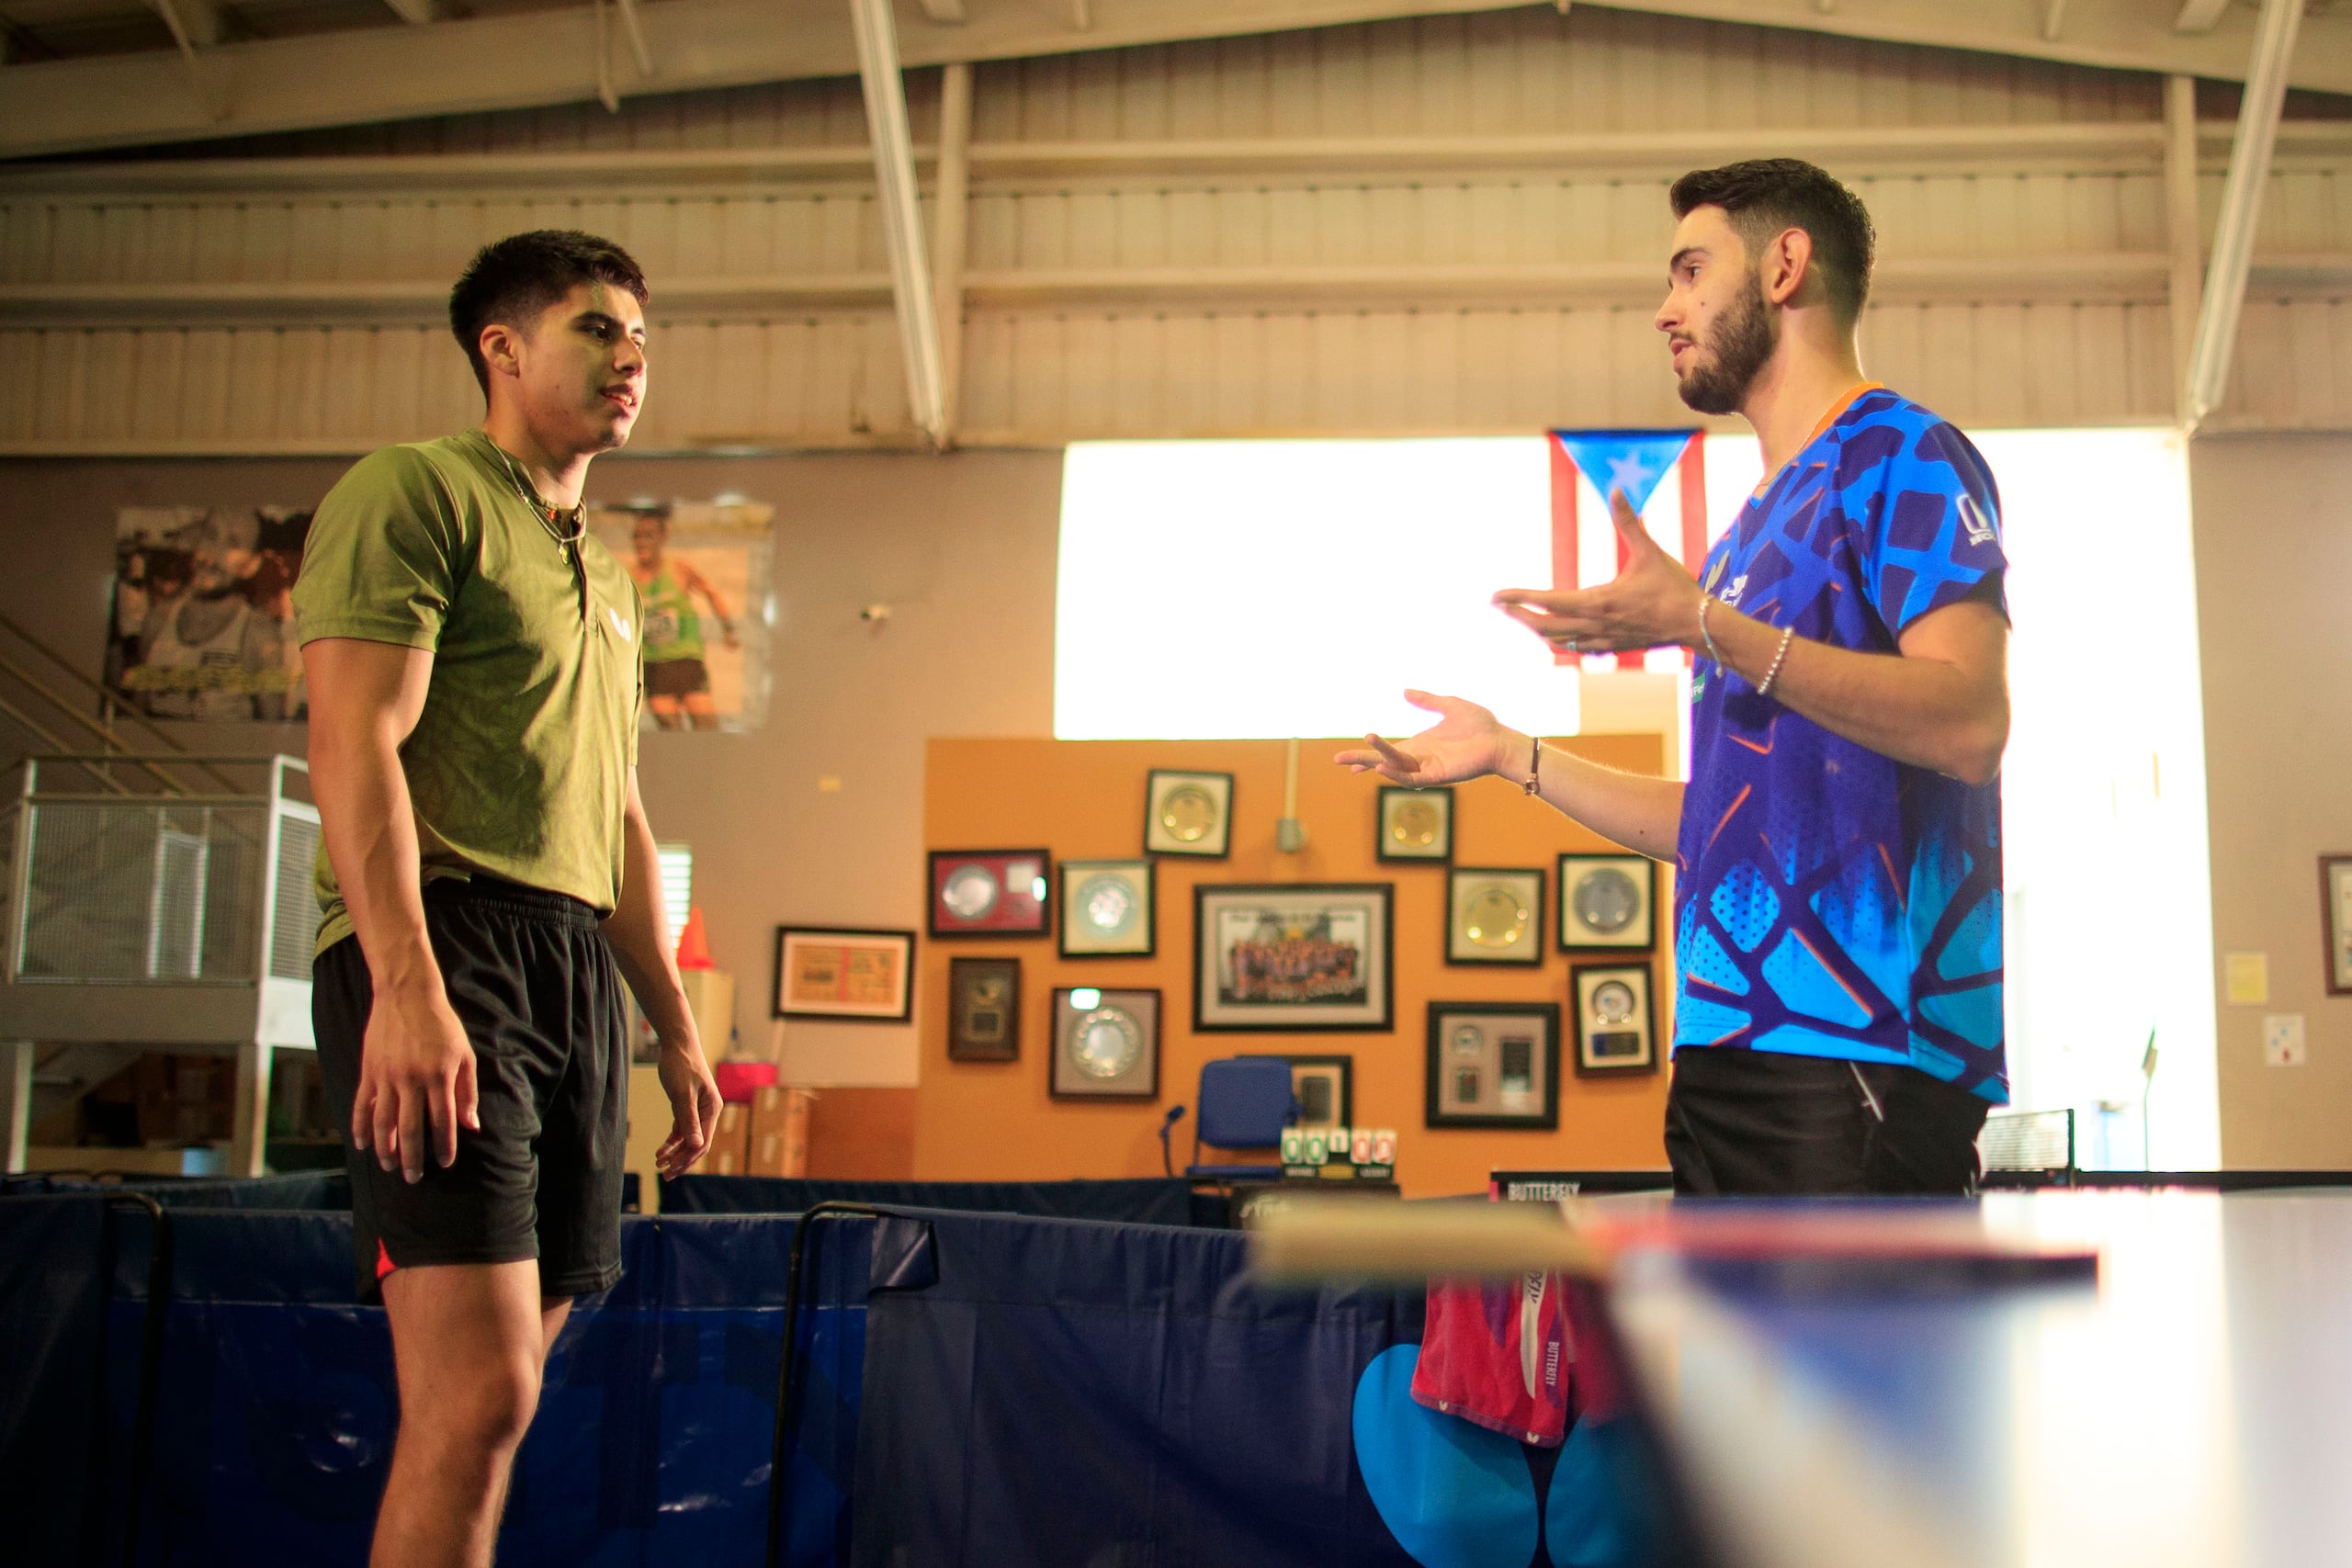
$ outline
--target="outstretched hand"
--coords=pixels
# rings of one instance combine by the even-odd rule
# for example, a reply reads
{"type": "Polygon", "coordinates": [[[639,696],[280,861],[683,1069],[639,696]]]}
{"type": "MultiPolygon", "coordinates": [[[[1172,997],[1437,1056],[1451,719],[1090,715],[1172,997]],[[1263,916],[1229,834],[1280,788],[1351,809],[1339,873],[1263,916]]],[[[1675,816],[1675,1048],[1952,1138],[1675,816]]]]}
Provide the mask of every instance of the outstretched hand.
{"type": "Polygon", "coordinates": [[[1579,653],[1618,652],[1672,644],[1696,644],[1701,638],[1699,610],[1705,593],[1686,570],[1657,544],[1620,491],[1610,491],[1611,514],[1626,551],[1625,566],[1611,581],[1586,590],[1506,589],[1495,594],[1492,602],[1557,650],[1579,653]]]}
{"type": "Polygon", "coordinates": [[[1374,772],[1396,784],[1419,786],[1446,784],[1475,778],[1497,771],[1501,742],[1508,733],[1491,712],[1464,699],[1409,689],[1403,694],[1413,705],[1441,715],[1441,722],[1404,741],[1392,743],[1375,735],[1366,735],[1368,748],[1338,752],[1334,761],[1356,773],[1374,772]]]}

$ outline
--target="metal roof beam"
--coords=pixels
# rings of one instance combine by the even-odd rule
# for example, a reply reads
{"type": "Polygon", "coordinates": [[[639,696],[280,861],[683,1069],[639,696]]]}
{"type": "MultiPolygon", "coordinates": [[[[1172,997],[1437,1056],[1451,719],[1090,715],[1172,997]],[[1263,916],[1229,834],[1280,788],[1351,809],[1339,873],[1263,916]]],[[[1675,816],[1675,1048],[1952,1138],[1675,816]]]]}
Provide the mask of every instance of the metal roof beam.
{"type": "MultiPolygon", "coordinates": [[[[586,6],[408,27],[369,28],[220,45],[203,51],[226,110],[215,118],[169,55],[144,53],[10,64],[0,100],[0,158],[593,100],[598,96],[597,14],[586,6]]],[[[2061,39],[2042,38],[2046,11],[2028,6],[1958,7],[1944,0],[1841,0],[1826,14],[1806,0],[1587,0],[1587,5],[2218,80],[2244,80],[2252,30],[2233,13],[2202,34],[2168,31],[2152,0],[2068,0],[2061,39]]],[[[1079,33],[1061,6],[986,6],[959,25],[911,18],[900,38],[900,60],[908,68],[1296,29],[1414,16],[1467,14],[1514,8],[1487,0],[1103,0],[1079,33]]],[[[832,5],[781,22],[775,0],[668,0],[638,9],[650,58],[661,62],[663,90],[679,91],[853,73],[858,66],[848,21],[832,5]]],[[[2290,86],[2352,94],[2352,12],[2338,10],[2308,19],[2309,43],[2290,65],[2290,86]]]]}
{"type": "Polygon", "coordinates": [[[2246,286],[2260,209],[2287,86],[2287,73],[2303,15],[2304,0],[2265,0],[2217,223],[2188,376],[2188,427],[2192,431],[2222,403],[2246,286]]]}
{"type": "Polygon", "coordinates": [[[942,354],[932,276],[927,260],[896,30],[889,0],[850,0],[865,110],[871,137],[910,408],[916,423],[938,445],[946,439],[942,354]]]}
{"type": "Polygon", "coordinates": [[[2174,31],[2184,34],[2199,34],[2212,31],[2229,6],[2231,0],[2185,0],[2174,23],[2174,31]]]}

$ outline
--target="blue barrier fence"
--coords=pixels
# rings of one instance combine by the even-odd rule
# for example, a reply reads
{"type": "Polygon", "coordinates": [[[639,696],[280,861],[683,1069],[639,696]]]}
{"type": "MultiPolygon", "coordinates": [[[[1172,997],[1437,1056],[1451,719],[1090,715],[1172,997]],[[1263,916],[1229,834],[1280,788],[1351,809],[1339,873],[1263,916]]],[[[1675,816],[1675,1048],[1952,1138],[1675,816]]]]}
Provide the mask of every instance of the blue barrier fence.
{"type": "MultiPolygon", "coordinates": [[[[792,1568],[956,1562],[974,1568],[1182,1562],[1228,1568],[1623,1568],[1654,1562],[1611,1499],[1641,1490],[1609,1431],[1573,1434],[1566,1450],[1535,1451],[1413,1404],[1406,1393],[1423,1319],[1419,1290],[1265,1293],[1243,1271],[1243,1237],[1216,1231],[932,1209],[832,1217],[807,1227],[779,1508],[768,1499],[795,1217],[765,1214],[628,1217],[621,1284],[579,1303],[548,1365],[539,1414],[520,1454],[498,1560],[507,1567],[766,1563],[772,1516],[792,1568]],[[1573,1551],[1536,1527],[1601,1506],[1573,1551]]],[[[336,1212],[147,1206],[127,1194],[62,1193],[0,1200],[0,1340],[30,1375],[0,1381],[0,1535],[12,1563],[361,1564],[389,1460],[398,1405],[382,1314],[351,1301],[349,1216],[336,1212]],[[162,1311],[150,1314],[158,1238],[167,1243],[162,1311]]]]}

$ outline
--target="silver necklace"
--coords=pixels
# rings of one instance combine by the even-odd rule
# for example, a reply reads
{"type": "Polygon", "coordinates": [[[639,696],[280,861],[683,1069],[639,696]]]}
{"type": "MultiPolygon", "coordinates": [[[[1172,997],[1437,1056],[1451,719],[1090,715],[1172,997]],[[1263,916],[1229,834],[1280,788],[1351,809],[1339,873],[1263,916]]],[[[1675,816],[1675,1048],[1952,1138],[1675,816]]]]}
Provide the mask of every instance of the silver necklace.
{"type": "Polygon", "coordinates": [[[500,457],[515,489],[548,536],[569,556],[584,536],[584,500],[570,510],[571,527],[569,533],[558,532],[555,520],[563,514],[560,510],[544,502],[517,461],[493,440],[485,435],[484,439],[500,457]]]}

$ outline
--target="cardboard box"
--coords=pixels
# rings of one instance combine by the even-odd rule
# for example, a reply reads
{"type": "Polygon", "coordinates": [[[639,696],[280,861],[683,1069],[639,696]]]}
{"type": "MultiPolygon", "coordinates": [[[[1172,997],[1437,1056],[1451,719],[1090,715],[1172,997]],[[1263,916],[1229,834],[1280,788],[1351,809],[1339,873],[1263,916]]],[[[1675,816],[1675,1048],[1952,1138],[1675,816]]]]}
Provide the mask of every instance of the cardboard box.
{"type": "Polygon", "coordinates": [[[750,1108],[741,1104],[725,1104],[721,1110],[718,1125],[710,1146],[696,1168],[700,1173],[719,1176],[737,1176],[750,1174],[748,1160],[751,1123],[750,1108]]]}
{"type": "Polygon", "coordinates": [[[756,1090],[751,1105],[751,1145],[748,1165],[751,1175],[799,1178],[807,1175],[809,1120],[815,1098],[814,1090],[770,1084],[756,1090]]]}

